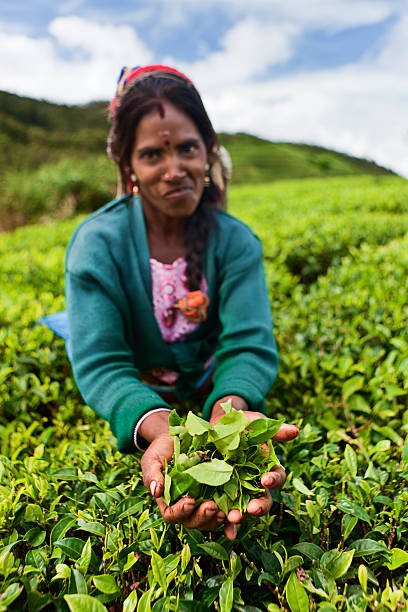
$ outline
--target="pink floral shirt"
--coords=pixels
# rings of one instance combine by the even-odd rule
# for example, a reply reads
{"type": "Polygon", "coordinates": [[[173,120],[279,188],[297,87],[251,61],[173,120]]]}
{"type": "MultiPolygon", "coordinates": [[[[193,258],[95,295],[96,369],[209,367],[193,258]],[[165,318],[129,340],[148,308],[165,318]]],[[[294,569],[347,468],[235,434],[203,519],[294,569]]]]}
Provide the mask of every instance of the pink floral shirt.
{"type": "MultiPolygon", "coordinates": [[[[172,307],[175,302],[187,294],[189,290],[186,286],[186,262],[184,258],[180,257],[170,264],[166,264],[151,258],[150,263],[152,279],[152,287],[154,310],[155,317],[158,323],[163,339],[167,342],[172,343],[183,340],[186,336],[194,331],[198,324],[190,321],[178,310],[172,307]]],[[[168,384],[173,384],[178,377],[178,373],[164,368],[155,368],[151,374],[168,384]]],[[[207,291],[207,282],[203,276],[200,288],[205,294],[207,291]]]]}

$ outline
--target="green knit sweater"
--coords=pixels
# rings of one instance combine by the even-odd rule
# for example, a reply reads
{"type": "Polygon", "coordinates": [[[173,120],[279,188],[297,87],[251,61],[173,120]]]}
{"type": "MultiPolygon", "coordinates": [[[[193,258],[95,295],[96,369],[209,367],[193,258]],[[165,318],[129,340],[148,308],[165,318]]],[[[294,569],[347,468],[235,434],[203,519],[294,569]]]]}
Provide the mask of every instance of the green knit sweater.
{"type": "Polygon", "coordinates": [[[191,394],[208,358],[214,354],[213,389],[203,405],[203,418],[209,418],[213,404],[224,395],[235,394],[244,398],[252,410],[264,410],[263,398],[273,384],[277,371],[278,358],[262,262],[261,243],[248,227],[220,209],[214,210],[214,222],[205,256],[204,267],[210,301],[207,319],[182,342],[168,343],[164,341],[154,315],[149,253],[143,211],[139,200],[126,196],[109,203],[88,217],[76,230],[68,246],[66,262],[66,293],[74,377],[85,400],[100,416],[108,420],[122,452],[134,451],[133,434],[136,423],[145,412],[168,404],[140,380],[140,373],[159,366],[180,372],[176,385],[177,396],[182,400],[191,394]]]}

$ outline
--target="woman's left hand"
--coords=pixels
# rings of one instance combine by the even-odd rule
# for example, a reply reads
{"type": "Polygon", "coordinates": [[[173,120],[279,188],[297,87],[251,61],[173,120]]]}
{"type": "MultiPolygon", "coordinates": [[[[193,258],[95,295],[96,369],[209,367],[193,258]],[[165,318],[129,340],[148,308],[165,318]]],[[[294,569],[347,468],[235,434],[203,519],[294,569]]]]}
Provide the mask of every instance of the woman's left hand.
{"type": "MultiPolygon", "coordinates": [[[[265,490],[265,495],[259,498],[252,499],[248,504],[246,509],[246,513],[259,517],[268,513],[272,506],[272,498],[270,493],[270,489],[277,489],[283,486],[286,480],[286,474],[283,468],[279,466],[274,466],[271,471],[262,475],[261,479],[261,483],[265,490]]],[[[213,408],[210,423],[214,426],[225,413],[219,404],[231,399],[234,408],[243,411],[249,423],[256,419],[265,417],[264,414],[247,410],[248,406],[246,402],[243,398],[236,396],[228,396],[217,401],[213,408]]],[[[226,537],[231,540],[235,539],[237,535],[237,525],[243,521],[245,517],[238,509],[232,509],[227,516],[227,521],[224,528],[226,537]]],[[[299,430],[297,426],[284,423],[273,437],[274,440],[281,442],[290,441],[298,436],[299,430]]],[[[267,445],[262,445],[267,449],[267,445]]]]}

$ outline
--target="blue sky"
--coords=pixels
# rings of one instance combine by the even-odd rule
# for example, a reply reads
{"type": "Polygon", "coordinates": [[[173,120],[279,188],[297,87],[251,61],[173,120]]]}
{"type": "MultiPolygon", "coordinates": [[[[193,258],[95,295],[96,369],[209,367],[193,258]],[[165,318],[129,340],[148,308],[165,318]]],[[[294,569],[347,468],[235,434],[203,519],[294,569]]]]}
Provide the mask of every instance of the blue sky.
{"type": "Polygon", "coordinates": [[[196,82],[217,131],[245,131],[273,140],[311,143],[366,157],[408,176],[408,3],[404,0],[205,0],[101,0],[52,0],[11,2],[0,0],[0,89],[60,103],[83,103],[112,97],[121,66],[163,62],[181,68],[196,82]]]}

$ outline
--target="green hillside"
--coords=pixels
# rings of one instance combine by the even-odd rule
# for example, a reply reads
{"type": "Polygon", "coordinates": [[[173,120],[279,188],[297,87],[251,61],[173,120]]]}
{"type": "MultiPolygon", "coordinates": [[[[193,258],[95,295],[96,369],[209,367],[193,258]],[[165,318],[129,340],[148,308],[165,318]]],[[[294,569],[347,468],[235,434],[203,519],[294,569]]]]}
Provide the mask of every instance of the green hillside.
{"type": "MultiPolygon", "coordinates": [[[[4,172],[11,167],[33,169],[45,162],[67,156],[82,157],[86,155],[105,152],[107,127],[107,102],[98,102],[83,106],[58,105],[19,96],[5,92],[0,93],[0,172],[4,172]]],[[[370,162],[318,147],[300,144],[274,143],[246,134],[220,134],[221,143],[230,151],[234,167],[233,182],[237,184],[251,182],[265,182],[286,178],[359,174],[388,174],[392,172],[370,162]]]]}
{"type": "Polygon", "coordinates": [[[381,175],[394,173],[381,167],[373,162],[323,148],[309,145],[268,141],[251,135],[238,133],[233,135],[225,134],[220,134],[221,143],[226,147],[231,156],[233,164],[233,182],[237,184],[267,182],[284,179],[312,177],[339,176],[370,174],[381,175]]]}
{"type": "MultiPolygon", "coordinates": [[[[66,217],[78,212],[85,212],[95,209],[114,196],[116,183],[116,169],[105,153],[108,127],[106,102],[97,102],[84,106],[57,105],[0,91],[0,231],[52,217],[66,217]]],[[[301,144],[275,143],[246,134],[220,134],[220,140],[230,153],[233,165],[232,185],[274,182],[281,179],[357,175],[385,175],[394,173],[368,161],[355,158],[319,147],[301,144]]]]}

